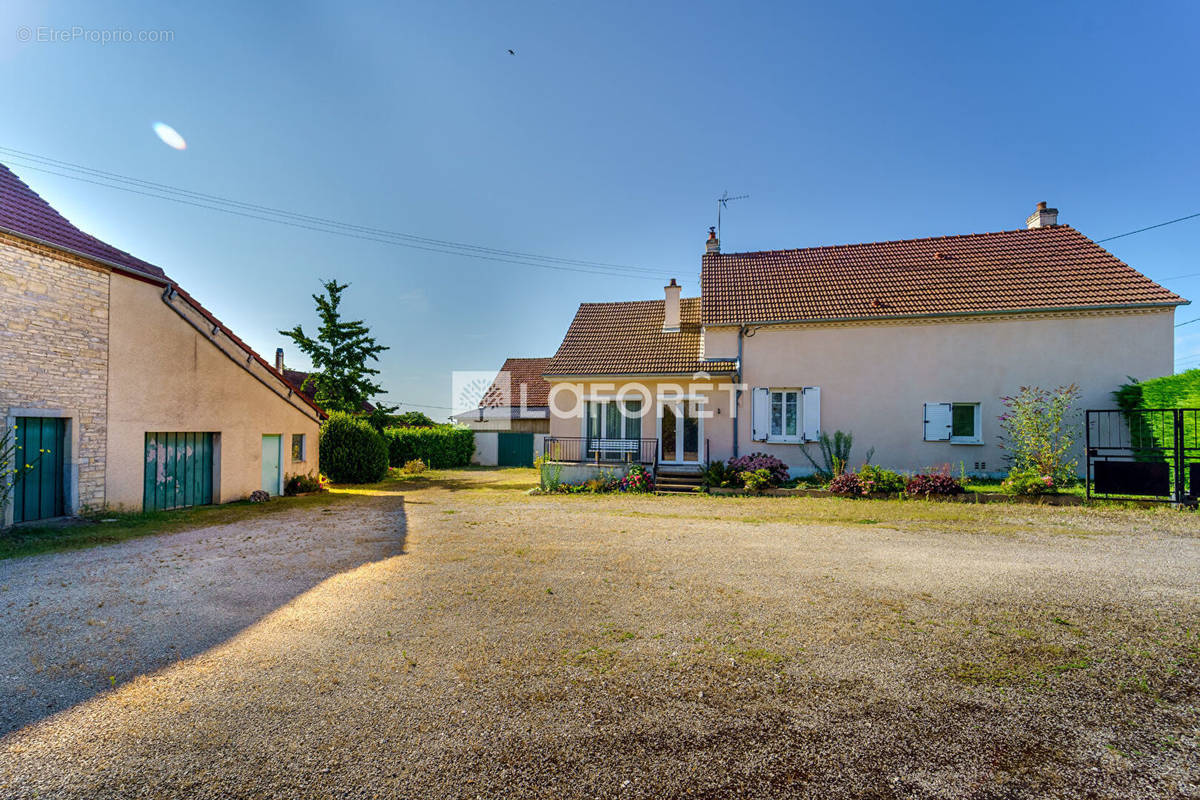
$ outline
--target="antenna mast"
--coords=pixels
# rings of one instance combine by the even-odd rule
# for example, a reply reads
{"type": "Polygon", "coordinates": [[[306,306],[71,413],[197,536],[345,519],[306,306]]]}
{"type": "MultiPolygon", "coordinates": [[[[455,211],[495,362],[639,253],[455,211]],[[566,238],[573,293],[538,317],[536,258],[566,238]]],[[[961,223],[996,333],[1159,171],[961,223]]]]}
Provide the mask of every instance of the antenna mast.
{"type": "Polygon", "coordinates": [[[735,196],[729,196],[727,189],[721,197],[717,198],[718,206],[718,216],[717,235],[718,241],[721,237],[721,223],[722,209],[727,207],[727,202],[742,199],[748,199],[750,195],[746,194],[735,196]]]}

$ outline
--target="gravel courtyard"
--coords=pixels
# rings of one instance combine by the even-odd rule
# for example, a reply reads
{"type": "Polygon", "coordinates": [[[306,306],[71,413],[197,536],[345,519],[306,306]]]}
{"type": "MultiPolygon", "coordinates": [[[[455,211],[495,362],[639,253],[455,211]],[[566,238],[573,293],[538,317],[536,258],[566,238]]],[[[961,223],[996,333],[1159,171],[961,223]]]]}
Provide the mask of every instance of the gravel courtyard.
{"type": "Polygon", "coordinates": [[[382,486],[325,514],[308,512],[79,551],[0,562],[0,714],[10,732],[0,740],[0,797],[387,797],[897,797],[1200,797],[1200,520],[1192,513],[792,498],[526,496],[532,470],[467,471],[382,486]],[[22,698],[30,689],[63,704],[46,710],[22,698]]]}

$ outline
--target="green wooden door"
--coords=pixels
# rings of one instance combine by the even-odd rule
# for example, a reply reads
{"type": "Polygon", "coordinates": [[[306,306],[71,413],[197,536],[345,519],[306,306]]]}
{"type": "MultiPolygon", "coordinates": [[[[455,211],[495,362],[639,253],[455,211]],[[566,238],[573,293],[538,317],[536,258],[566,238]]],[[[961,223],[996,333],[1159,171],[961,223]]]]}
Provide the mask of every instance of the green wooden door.
{"type": "Polygon", "coordinates": [[[146,434],[143,511],[163,510],[213,503],[214,434],[206,432],[155,432],[146,434]]]}
{"type": "Polygon", "coordinates": [[[498,435],[498,443],[497,462],[499,466],[526,467],[533,467],[533,433],[501,432],[498,435]]]}
{"type": "Polygon", "coordinates": [[[15,463],[19,476],[14,492],[14,522],[23,522],[65,515],[65,441],[66,419],[23,417],[16,420],[15,441],[15,463]],[[26,464],[33,469],[24,470],[26,464]]]}
{"type": "Polygon", "coordinates": [[[281,434],[262,435],[262,467],[261,488],[273,497],[282,494],[281,454],[282,440],[281,434]]]}

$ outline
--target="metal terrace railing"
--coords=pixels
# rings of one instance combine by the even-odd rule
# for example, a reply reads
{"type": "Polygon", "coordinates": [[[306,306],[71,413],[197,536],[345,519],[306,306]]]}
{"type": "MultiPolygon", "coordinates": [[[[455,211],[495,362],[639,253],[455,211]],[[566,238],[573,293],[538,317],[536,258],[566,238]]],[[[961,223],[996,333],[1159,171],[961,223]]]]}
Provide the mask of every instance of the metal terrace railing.
{"type": "Polygon", "coordinates": [[[637,463],[645,465],[653,465],[657,463],[658,439],[616,439],[573,437],[545,437],[543,455],[547,461],[567,463],[637,463]]]}

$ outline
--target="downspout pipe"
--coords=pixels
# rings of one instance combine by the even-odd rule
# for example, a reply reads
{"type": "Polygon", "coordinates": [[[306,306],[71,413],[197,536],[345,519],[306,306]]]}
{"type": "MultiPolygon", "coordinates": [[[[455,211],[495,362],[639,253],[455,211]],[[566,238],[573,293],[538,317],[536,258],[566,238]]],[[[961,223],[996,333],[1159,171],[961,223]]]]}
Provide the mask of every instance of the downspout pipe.
{"type": "MultiPolygon", "coordinates": [[[[739,387],[735,392],[733,413],[730,415],[733,428],[732,432],[733,458],[737,458],[739,454],[739,424],[740,402],[742,391],[739,387]]],[[[737,340],[736,379],[739,386],[742,382],[743,335],[746,329],[745,324],[738,327],[737,340]]]]}

